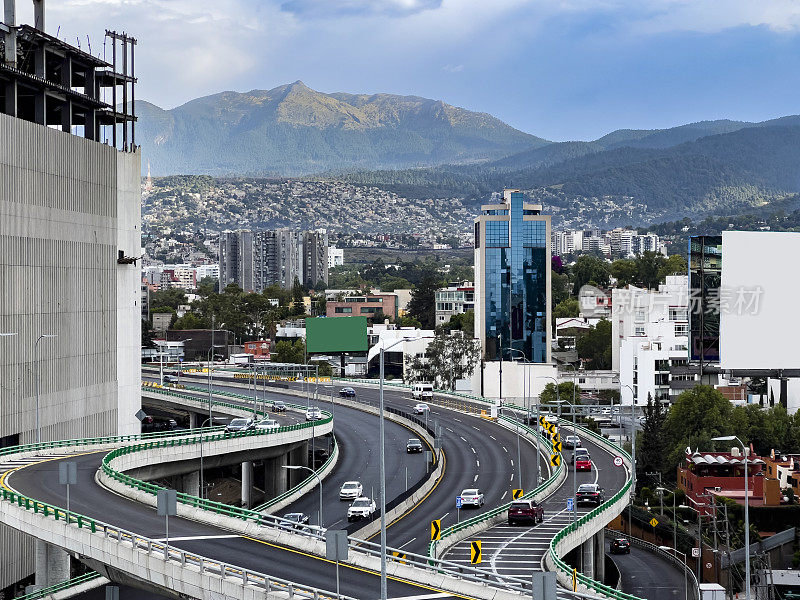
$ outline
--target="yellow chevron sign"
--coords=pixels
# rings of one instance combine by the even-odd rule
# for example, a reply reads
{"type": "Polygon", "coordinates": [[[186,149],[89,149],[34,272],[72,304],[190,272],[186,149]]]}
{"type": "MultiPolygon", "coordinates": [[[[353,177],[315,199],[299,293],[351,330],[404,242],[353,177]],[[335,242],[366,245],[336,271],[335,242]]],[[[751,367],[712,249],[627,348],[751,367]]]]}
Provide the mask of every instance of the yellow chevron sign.
{"type": "Polygon", "coordinates": [[[553,452],[558,453],[562,452],[562,443],[559,441],[555,441],[555,438],[552,445],[553,452]]]}
{"type": "Polygon", "coordinates": [[[519,499],[523,497],[524,493],[523,489],[516,489],[512,490],[512,498],[515,500],[519,499]]]}
{"type": "Polygon", "coordinates": [[[559,454],[551,454],[550,459],[551,466],[556,467],[560,466],[561,459],[561,455],[559,454]]]}
{"type": "Polygon", "coordinates": [[[475,540],[471,542],[471,557],[471,564],[480,564],[482,559],[481,544],[481,540],[475,540]]]}
{"type": "Polygon", "coordinates": [[[431,522],[431,541],[436,541],[441,539],[441,520],[436,519],[431,522]]]}

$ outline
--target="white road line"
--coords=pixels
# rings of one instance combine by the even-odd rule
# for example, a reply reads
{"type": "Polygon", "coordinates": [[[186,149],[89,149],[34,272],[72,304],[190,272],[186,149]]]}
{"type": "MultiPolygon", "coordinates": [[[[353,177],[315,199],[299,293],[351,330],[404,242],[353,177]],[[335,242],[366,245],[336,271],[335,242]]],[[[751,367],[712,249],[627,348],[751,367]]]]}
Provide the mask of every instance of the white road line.
{"type": "Polygon", "coordinates": [[[496,438],[492,435],[490,433],[490,438],[496,441],[496,438]]]}
{"type": "Polygon", "coordinates": [[[501,497],[501,501],[506,497],[507,493],[507,491],[505,491],[501,497]]]}
{"type": "Polygon", "coordinates": [[[403,548],[417,539],[416,537],[414,538],[413,538],[404,544],[398,547],[398,549],[402,549],[403,548]]]}
{"type": "Polygon", "coordinates": [[[422,595],[399,597],[394,597],[388,600],[433,600],[431,599],[450,597],[452,596],[452,594],[444,593],[436,593],[432,594],[422,595]]]}
{"type": "Polygon", "coordinates": [[[474,447],[471,447],[472,452],[475,454],[476,454],[476,449],[475,451],[474,447]]]}
{"type": "Polygon", "coordinates": [[[476,460],[476,464],[479,469],[480,466],[480,461],[478,460],[476,460]]]}
{"type": "Polygon", "coordinates": [[[508,451],[506,447],[504,446],[503,445],[503,450],[507,453],[508,451]]]}
{"type": "Polygon", "coordinates": [[[474,477],[473,482],[474,483],[476,482],[478,478],[478,474],[477,473],[474,477]]]}
{"type": "Polygon", "coordinates": [[[511,464],[512,468],[514,466],[514,462],[512,458],[511,460],[511,464]]]}
{"type": "MultiPolygon", "coordinates": [[[[186,541],[204,540],[217,539],[228,539],[241,537],[238,535],[208,535],[206,536],[195,536],[177,537],[173,537],[169,538],[169,542],[186,541]]],[[[165,542],[166,538],[155,539],[154,541],[165,542]]]]}
{"type": "Polygon", "coordinates": [[[446,518],[450,513],[448,512],[444,514],[441,518],[442,519],[446,518]]]}
{"type": "Polygon", "coordinates": [[[467,442],[466,438],[462,437],[464,436],[458,436],[463,440],[461,441],[467,442]]]}

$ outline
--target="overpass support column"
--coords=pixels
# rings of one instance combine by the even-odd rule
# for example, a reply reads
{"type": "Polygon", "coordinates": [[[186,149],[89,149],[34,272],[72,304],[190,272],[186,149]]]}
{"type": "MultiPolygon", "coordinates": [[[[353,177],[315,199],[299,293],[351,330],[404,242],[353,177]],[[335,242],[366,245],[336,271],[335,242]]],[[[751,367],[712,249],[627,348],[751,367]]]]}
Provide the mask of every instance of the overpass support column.
{"type": "Polygon", "coordinates": [[[264,461],[265,494],[267,500],[274,498],[288,490],[288,482],[289,470],[282,468],[289,464],[289,454],[283,454],[281,455],[264,461]]]}
{"type": "MultiPolygon", "coordinates": [[[[189,429],[195,429],[199,427],[203,420],[200,414],[195,412],[189,411],[189,429]]],[[[209,426],[211,425],[207,424],[209,426]]]]}
{"type": "MultiPolygon", "coordinates": [[[[303,442],[289,453],[289,464],[294,465],[309,466],[308,456],[309,448],[308,442],[303,442]]],[[[309,475],[307,471],[299,470],[291,470],[289,476],[289,488],[294,487],[306,479],[309,475]]]]}
{"type": "Polygon", "coordinates": [[[594,569],[595,575],[595,579],[603,583],[605,582],[605,530],[603,529],[593,536],[594,545],[595,565],[594,569]]]}
{"type": "Polygon", "coordinates": [[[252,500],[253,496],[253,462],[251,461],[241,462],[242,476],[242,485],[241,489],[242,505],[243,508],[250,508],[253,504],[252,500]]]}
{"type": "Polygon", "coordinates": [[[183,493],[189,494],[195,496],[199,496],[199,471],[194,471],[182,476],[181,481],[181,486],[183,493]]]}
{"type": "Polygon", "coordinates": [[[580,571],[585,575],[593,579],[595,578],[595,541],[593,536],[581,545],[580,550],[580,571]]]}
{"type": "Polygon", "coordinates": [[[63,550],[42,540],[37,539],[35,542],[35,586],[47,587],[70,579],[70,556],[63,550]]]}

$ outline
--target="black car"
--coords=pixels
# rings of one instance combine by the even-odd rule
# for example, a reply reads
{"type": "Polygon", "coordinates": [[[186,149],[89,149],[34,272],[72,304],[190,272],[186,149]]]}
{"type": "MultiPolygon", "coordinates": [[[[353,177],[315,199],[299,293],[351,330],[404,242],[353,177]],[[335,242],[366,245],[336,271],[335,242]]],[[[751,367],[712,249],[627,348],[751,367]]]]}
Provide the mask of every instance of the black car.
{"type": "Polygon", "coordinates": [[[304,529],[304,525],[309,524],[309,517],[303,513],[295,512],[297,513],[286,513],[282,518],[286,521],[280,522],[279,527],[285,529],[304,529]]]}
{"type": "Polygon", "coordinates": [[[579,505],[585,503],[599,505],[603,503],[603,489],[598,484],[588,483],[584,483],[579,486],[576,493],[576,503],[579,505]]]}
{"type": "Polygon", "coordinates": [[[250,431],[255,429],[255,423],[253,419],[236,418],[231,421],[225,428],[225,432],[237,432],[250,431]]]}
{"type": "Polygon", "coordinates": [[[273,402],[272,409],[273,412],[285,412],[286,410],[286,406],[284,402],[279,400],[277,400],[273,402]]]}
{"type": "Polygon", "coordinates": [[[631,545],[628,539],[622,538],[616,538],[611,541],[610,548],[610,552],[613,554],[630,554],[631,545]]]}
{"type": "Polygon", "coordinates": [[[419,439],[413,438],[408,440],[407,447],[406,446],[407,453],[423,453],[423,444],[419,439]]]}
{"type": "Polygon", "coordinates": [[[356,394],[355,390],[351,387],[346,387],[341,389],[340,388],[339,393],[340,397],[354,397],[357,395],[356,394]]]}

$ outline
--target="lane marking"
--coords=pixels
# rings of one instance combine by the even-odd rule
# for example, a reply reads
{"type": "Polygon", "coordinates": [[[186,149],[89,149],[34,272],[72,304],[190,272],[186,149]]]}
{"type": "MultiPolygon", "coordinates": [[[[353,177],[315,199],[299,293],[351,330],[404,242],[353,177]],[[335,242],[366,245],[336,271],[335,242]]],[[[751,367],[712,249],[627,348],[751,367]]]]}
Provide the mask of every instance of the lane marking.
{"type": "Polygon", "coordinates": [[[504,446],[502,447],[505,452],[507,453],[508,451],[506,447],[504,446]]]}
{"type": "Polygon", "coordinates": [[[419,595],[413,596],[393,597],[388,600],[427,600],[431,599],[440,598],[450,597],[452,594],[442,593],[437,594],[419,595]]]}
{"type": "MultiPolygon", "coordinates": [[[[235,535],[231,535],[222,534],[218,535],[191,536],[179,537],[173,537],[169,538],[169,542],[188,541],[206,540],[239,538],[243,536],[235,535]]],[[[168,540],[165,538],[154,538],[154,541],[163,542],[168,540]]]]}
{"type": "Polygon", "coordinates": [[[505,498],[508,492],[506,491],[504,491],[503,495],[501,497],[501,501],[505,498]]]}
{"type": "Polygon", "coordinates": [[[404,544],[398,547],[398,549],[402,549],[403,548],[409,544],[413,542],[418,538],[415,537],[413,538],[404,544]]]}

